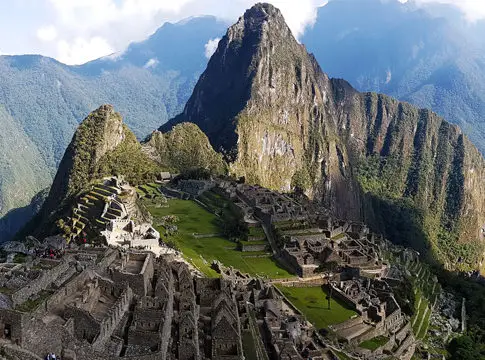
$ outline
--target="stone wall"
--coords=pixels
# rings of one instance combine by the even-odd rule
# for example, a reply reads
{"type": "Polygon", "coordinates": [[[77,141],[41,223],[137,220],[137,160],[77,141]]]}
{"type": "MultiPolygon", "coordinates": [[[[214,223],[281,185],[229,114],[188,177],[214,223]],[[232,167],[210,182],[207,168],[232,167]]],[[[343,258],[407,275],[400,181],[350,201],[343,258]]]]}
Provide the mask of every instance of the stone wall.
{"type": "Polygon", "coordinates": [[[8,344],[3,344],[0,349],[0,356],[1,358],[5,358],[11,360],[42,360],[42,358],[27,350],[20,348],[20,347],[8,344]]]}
{"type": "Polygon", "coordinates": [[[67,261],[63,261],[58,265],[51,269],[42,271],[38,278],[32,281],[28,284],[20,289],[16,291],[11,295],[12,302],[13,308],[23,303],[31,297],[32,295],[37,294],[41,291],[47,288],[66,271],[69,269],[69,264],[67,261]]]}
{"type": "Polygon", "coordinates": [[[97,322],[91,314],[85,310],[69,305],[65,308],[65,317],[72,318],[74,319],[74,335],[80,340],[86,340],[92,344],[100,332],[101,324],[97,322]]]}
{"type": "Polygon", "coordinates": [[[250,252],[261,251],[265,251],[269,244],[267,243],[263,244],[243,244],[242,249],[243,252],[250,252]]]}
{"type": "Polygon", "coordinates": [[[162,343],[162,336],[160,332],[156,331],[148,331],[130,328],[128,335],[128,340],[130,345],[144,346],[152,348],[162,343]]]}
{"type": "Polygon", "coordinates": [[[301,281],[290,278],[288,279],[283,279],[285,280],[278,279],[274,281],[271,282],[274,283],[278,283],[286,287],[294,287],[301,288],[308,287],[321,286],[325,284],[326,284],[326,280],[323,278],[318,278],[306,281],[301,281]]]}
{"type": "Polygon", "coordinates": [[[397,309],[384,320],[384,326],[386,331],[394,332],[398,330],[402,325],[404,319],[401,313],[401,309],[397,309]]]}
{"type": "Polygon", "coordinates": [[[103,320],[100,325],[100,329],[99,334],[93,343],[93,348],[97,349],[101,349],[105,343],[109,338],[125,314],[128,310],[133,299],[133,292],[130,287],[127,286],[116,301],[114,305],[110,308],[107,316],[103,320]]]}
{"type": "Polygon", "coordinates": [[[24,336],[24,329],[28,322],[27,315],[14,310],[6,309],[0,309],[0,337],[4,338],[6,326],[10,328],[10,338],[14,343],[23,344],[24,336]]]}
{"type": "Polygon", "coordinates": [[[76,292],[81,286],[84,281],[88,279],[89,275],[87,270],[85,270],[79,274],[73,279],[66,284],[55,293],[46,300],[46,310],[51,311],[65,300],[67,296],[72,294],[76,292]]]}
{"type": "Polygon", "coordinates": [[[96,266],[98,269],[105,270],[115,261],[118,256],[118,251],[117,251],[113,249],[109,248],[105,253],[103,258],[96,266]]]}
{"type": "Polygon", "coordinates": [[[357,317],[348,320],[344,322],[339,324],[335,324],[330,326],[333,331],[337,332],[351,327],[362,323],[363,322],[363,318],[361,316],[357,316],[357,317]]]}
{"type": "MultiPolygon", "coordinates": [[[[362,313],[359,306],[357,306],[357,304],[350,299],[343,293],[337,288],[333,287],[333,291],[331,292],[333,297],[338,299],[342,301],[352,309],[356,311],[361,315],[362,315],[362,313]]],[[[328,285],[331,286],[333,285],[328,285]]]]}
{"type": "Polygon", "coordinates": [[[395,336],[397,341],[401,342],[406,338],[407,334],[411,332],[412,330],[411,326],[411,322],[407,322],[405,326],[400,329],[396,334],[395,336]]]}
{"type": "Polygon", "coordinates": [[[136,274],[129,273],[123,270],[124,266],[114,268],[112,274],[114,282],[121,283],[127,283],[133,291],[137,296],[145,296],[147,292],[153,278],[154,272],[153,257],[151,253],[129,253],[129,257],[144,257],[144,262],[140,273],[136,274]]]}

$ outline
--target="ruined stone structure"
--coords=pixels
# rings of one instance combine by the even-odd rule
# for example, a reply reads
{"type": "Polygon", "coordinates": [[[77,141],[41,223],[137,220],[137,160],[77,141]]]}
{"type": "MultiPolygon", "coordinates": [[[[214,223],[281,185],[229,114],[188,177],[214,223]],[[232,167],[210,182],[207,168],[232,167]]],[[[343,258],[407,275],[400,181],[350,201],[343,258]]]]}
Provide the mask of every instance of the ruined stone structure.
{"type": "MultiPolygon", "coordinates": [[[[341,300],[358,312],[359,316],[340,324],[329,327],[342,339],[354,345],[358,345],[364,341],[380,336],[385,336],[389,338],[389,342],[385,346],[390,349],[396,348],[394,355],[400,358],[410,358],[414,352],[415,341],[409,318],[402,312],[400,307],[393,295],[391,288],[386,281],[372,279],[364,277],[354,277],[354,278],[338,282],[333,281],[328,284],[332,296],[341,300]]],[[[384,350],[379,349],[370,356],[366,350],[361,349],[370,359],[384,350]]]]}
{"type": "Polygon", "coordinates": [[[283,232],[284,247],[281,253],[286,262],[294,268],[297,274],[303,277],[314,276],[318,267],[331,262],[344,266],[357,267],[374,274],[381,274],[386,268],[381,259],[379,245],[374,235],[369,233],[368,228],[361,224],[351,223],[340,221],[334,221],[326,216],[317,220],[318,227],[307,229],[283,232]]]}
{"type": "Polygon", "coordinates": [[[78,359],[87,358],[96,360],[133,359],[149,360],[162,359],[212,359],[243,360],[245,348],[255,348],[263,360],[270,353],[282,359],[301,359],[312,354],[314,359],[321,359],[322,350],[313,340],[314,329],[295,309],[291,309],[282,295],[270,285],[241,274],[237,281],[227,276],[220,278],[197,278],[186,263],[174,261],[171,255],[157,258],[150,252],[103,248],[67,249],[62,261],[38,260],[21,265],[2,265],[3,285],[3,290],[0,312],[0,324],[2,337],[20,347],[3,347],[4,351],[17,354],[20,350],[41,357],[53,351],[64,359],[78,359]],[[35,288],[22,298],[11,295],[26,287],[31,279],[40,279],[43,285],[35,288]],[[35,270],[40,272],[35,278],[35,270]]]}

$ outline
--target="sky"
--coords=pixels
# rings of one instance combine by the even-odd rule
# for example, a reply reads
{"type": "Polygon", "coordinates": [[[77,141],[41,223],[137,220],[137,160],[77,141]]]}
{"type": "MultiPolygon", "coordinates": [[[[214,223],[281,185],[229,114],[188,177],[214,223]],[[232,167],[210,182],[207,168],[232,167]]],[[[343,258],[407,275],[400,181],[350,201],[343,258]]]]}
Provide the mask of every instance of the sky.
{"type": "MultiPolygon", "coordinates": [[[[251,0],[0,0],[0,54],[40,54],[52,57],[67,64],[78,64],[124,50],[130,42],[144,40],[166,21],[175,22],[191,16],[204,15],[213,15],[232,23],[257,1],[251,0]]],[[[318,7],[325,4],[327,0],[265,0],[280,8],[288,24],[297,38],[303,34],[306,28],[314,23],[318,7]]],[[[409,0],[421,3],[433,1],[458,5],[471,21],[485,17],[485,0],[409,0]]],[[[217,39],[212,39],[206,46],[206,55],[211,53],[217,44],[217,39]]],[[[398,0],[404,3],[408,0],[398,0]]]]}

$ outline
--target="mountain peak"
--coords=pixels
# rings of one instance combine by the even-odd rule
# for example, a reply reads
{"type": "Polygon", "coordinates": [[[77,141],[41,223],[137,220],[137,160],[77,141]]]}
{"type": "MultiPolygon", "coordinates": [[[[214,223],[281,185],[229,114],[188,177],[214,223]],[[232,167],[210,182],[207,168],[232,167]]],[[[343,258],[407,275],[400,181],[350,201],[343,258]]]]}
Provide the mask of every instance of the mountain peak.
{"type": "Polygon", "coordinates": [[[280,10],[272,5],[267,3],[258,3],[246,11],[242,17],[240,17],[237,23],[230,27],[227,34],[230,41],[238,39],[240,40],[244,37],[246,37],[251,34],[256,35],[258,40],[263,33],[271,28],[278,29],[283,33],[291,33],[280,10]]]}
{"type": "Polygon", "coordinates": [[[244,19],[254,21],[254,25],[258,25],[262,24],[272,18],[284,21],[283,15],[279,9],[268,3],[258,3],[254,5],[254,6],[247,10],[243,16],[244,19]]]}
{"type": "MultiPolygon", "coordinates": [[[[246,108],[249,100],[258,98],[257,102],[272,102],[279,98],[288,100],[295,95],[295,89],[288,89],[288,82],[295,83],[298,89],[302,74],[306,75],[306,81],[314,81],[314,70],[315,63],[293,36],[280,11],[270,4],[258,3],[251,8],[233,25],[228,30],[226,34],[221,40],[205,71],[199,80],[182,114],[171,120],[160,129],[164,132],[169,131],[174,125],[183,122],[194,122],[205,132],[216,150],[224,149],[232,154],[238,140],[237,132],[235,132],[241,112],[246,108]]],[[[298,102],[303,101],[306,97],[302,96],[298,102]]],[[[309,99],[311,104],[314,99],[309,99]]]]}

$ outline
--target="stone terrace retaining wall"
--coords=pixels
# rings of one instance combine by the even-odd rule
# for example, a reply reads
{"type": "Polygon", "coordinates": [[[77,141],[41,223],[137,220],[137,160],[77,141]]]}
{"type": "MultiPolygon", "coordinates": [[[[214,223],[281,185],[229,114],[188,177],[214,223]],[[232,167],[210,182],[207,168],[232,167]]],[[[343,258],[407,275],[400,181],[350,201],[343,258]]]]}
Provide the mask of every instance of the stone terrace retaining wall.
{"type": "Polygon", "coordinates": [[[35,279],[22,288],[13,293],[11,296],[13,307],[15,307],[25,302],[31,296],[38,293],[43,290],[47,288],[63,273],[68,270],[70,265],[67,261],[63,261],[58,265],[51,269],[42,271],[38,278],[35,279]]]}

